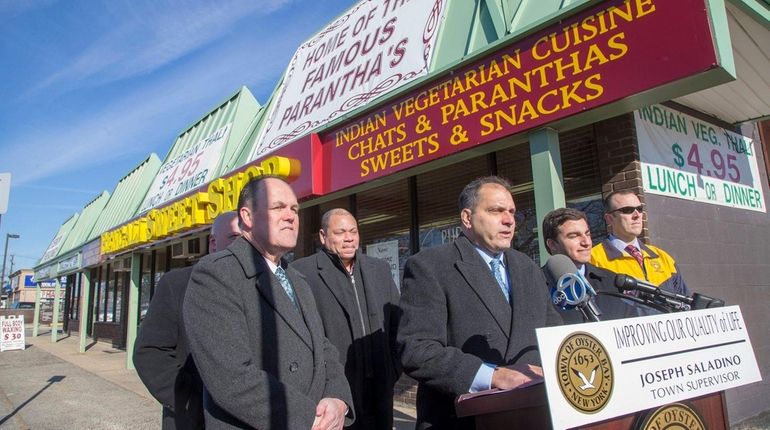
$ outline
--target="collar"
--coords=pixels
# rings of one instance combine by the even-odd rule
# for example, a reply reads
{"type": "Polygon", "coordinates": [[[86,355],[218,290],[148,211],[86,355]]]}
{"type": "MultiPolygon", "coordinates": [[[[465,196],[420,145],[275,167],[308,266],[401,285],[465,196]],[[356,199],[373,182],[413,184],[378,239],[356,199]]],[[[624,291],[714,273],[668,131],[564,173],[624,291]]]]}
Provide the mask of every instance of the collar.
{"type": "Polygon", "coordinates": [[[629,245],[632,245],[641,251],[641,247],[638,238],[634,238],[634,240],[630,242],[626,243],[626,242],[618,238],[612,234],[608,235],[608,239],[611,243],[618,251],[625,252],[625,248],[629,245]]]}
{"type": "MultiPolygon", "coordinates": [[[[608,237],[601,242],[608,259],[613,260],[623,257],[625,255],[631,257],[624,249],[627,244],[621,240],[610,234],[608,237]],[[618,241],[623,246],[619,249],[613,241],[613,239],[618,241]]],[[[643,243],[639,242],[637,237],[632,243],[644,254],[646,254],[651,258],[658,258],[657,253],[643,243]]]]}
{"type": "Polygon", "coordinates": [[[349,273],[341,259],[338,255],[327,250],[326,248],[322,247],[321,250],[332,262],[336,267],[344,273],[349,275],[355,270],[356,264],[358,260],[360,249],[357,249],[354,257],[352,267],[351,266],[352,271],[350,271],[349,273]]]}
{"type": "Polygon", "coordinates": [[[474,244],[473,245],[475,249],[487,265],[491,267],[490,264],[493,259],[496,259],[500,261],[503,268],[506,268],[505,259],[502,252],[494,256],[492,256],[480,247],[474,244]]]}
{"type": "Polygon", "coordinates": [[[262,256],[268,267],[273,274],[275,274],[276,271],[278,266],[266,257],[262,256]]]}

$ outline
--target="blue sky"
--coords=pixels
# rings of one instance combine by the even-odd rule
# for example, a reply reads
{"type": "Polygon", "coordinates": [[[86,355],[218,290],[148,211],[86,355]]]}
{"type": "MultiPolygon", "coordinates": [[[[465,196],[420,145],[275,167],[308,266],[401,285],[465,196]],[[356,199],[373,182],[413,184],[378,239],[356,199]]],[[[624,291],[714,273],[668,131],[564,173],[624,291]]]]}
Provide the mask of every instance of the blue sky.
{"type": "Polygon", "coordinates": [[[177,135],[194,121],[245,84],[261,104],[267,101],[297,46],[352,5],[353,1],[245,0],[191,1],[177,0],[10,0],[0,2],[0,115],[0,172],[12,173],[8,211],[0,221],[0,246],[5,246],[6,233],[20,234],[21,239],[10,239],[6,275],[10,268],[10,256],[14,255],[14,269],[34,266],[63,222],[106,189],[111,194],[118,180],[154,151],[163,160],[177,135]]]}

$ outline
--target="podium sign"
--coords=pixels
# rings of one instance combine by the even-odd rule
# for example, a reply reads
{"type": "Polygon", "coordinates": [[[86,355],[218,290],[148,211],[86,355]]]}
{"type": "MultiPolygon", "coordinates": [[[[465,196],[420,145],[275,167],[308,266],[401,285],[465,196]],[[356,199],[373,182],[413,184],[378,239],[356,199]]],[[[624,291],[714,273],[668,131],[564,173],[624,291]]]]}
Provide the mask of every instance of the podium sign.
{"type": "Polygon", "coordinates": [[[18,349],[25,350],[24,316],[23,315],[16,316],[0,317],[0,351],[14,350],[18,349]]]}
{"type": "Polygon", "coordinates": [[[564,429],[601,421],[642,410],[705,395],[762,380],[739,306],[727,307],[538,329],[537,334],[552,422],[555,429],[564,429]]]}

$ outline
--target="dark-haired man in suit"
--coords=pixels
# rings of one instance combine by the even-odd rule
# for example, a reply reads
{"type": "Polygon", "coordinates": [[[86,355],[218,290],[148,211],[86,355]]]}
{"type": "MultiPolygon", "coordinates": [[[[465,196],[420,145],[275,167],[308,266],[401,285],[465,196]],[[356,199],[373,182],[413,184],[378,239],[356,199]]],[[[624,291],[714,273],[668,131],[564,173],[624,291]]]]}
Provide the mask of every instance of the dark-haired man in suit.
{"type": "Polygon", "coordinates": [[[417,406],[417,429],[475,429],[473,418],[457,418],[453,402],[458,395],[493,388],[514,388],[542,378],[535,328],[561,324],[561,319],[550,301],[542,271],[529,257],[510,248],[514,234],[516,209],[507,180],[495,176],[478,179],[467,185],[460,195],[459,204],[462,233],[453,243],[424,250],[407,260],[401,299],[402,317],[398,335],[404,371],[418,381],[417,406]]]}

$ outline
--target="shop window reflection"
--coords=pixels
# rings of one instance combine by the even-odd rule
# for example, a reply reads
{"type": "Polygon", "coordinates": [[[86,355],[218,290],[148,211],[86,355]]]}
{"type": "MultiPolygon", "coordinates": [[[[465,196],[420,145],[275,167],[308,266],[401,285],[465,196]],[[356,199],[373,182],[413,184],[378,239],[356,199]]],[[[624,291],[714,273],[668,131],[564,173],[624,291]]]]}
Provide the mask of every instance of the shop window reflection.
{"type": "Polygon", "coordinates": [[[410,210],[409,189],[407,180],[401,180],[390,184],[360,193],[356,197],[357,214],[361,247],[366,254],[382,258],[390,252],[398,255],[399,281],[403,276],[403,269],[406,259],[411,255],[409,234],[411,222],[410,210]],[[374,244],[388,243],[388,249],[374,246],[374,244]],[[384,251],[381,255],[379,250],[384,251]]]}

